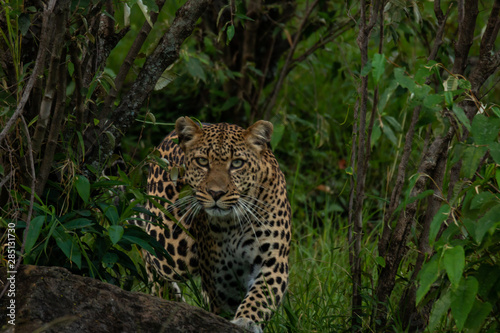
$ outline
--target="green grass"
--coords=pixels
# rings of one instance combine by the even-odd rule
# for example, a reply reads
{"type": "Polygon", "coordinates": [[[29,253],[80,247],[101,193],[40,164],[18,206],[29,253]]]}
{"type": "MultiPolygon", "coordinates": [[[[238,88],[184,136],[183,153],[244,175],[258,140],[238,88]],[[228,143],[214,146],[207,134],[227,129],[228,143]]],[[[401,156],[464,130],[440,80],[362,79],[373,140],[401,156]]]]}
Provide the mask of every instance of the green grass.
{"type": "Polygon", "coordinates": [[[306,232],[302,234],[295,234],[292,245],[288,294],[282,307],[269,323],[268,332],[281,332],[285,331],[300,332],[325,332],[340,331],[346,328],[348,319],[350,315],[350,284],[348,254],[346,232],[340,220],[333,218],[325,218],[323,228],[313,228],[305,224],[309,221],[304,221],[306,232]]]}

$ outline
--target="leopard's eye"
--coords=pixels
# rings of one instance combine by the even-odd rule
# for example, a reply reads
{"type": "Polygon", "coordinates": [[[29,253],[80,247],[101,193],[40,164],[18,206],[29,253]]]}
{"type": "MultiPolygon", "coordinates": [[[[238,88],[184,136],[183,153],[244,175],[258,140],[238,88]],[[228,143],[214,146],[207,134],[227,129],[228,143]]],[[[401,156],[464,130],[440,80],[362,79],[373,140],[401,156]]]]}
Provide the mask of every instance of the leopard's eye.
{"type": "Polygon", "coordinates": [[[245,162],[241,159],[236,159],[231,162],[231,166],[233,169],[237,169],[242,167],[244,163],[245,162]]]}
{"type": "Polygon", "coordinates": [[[208,159],[201,157],[197,158],[196,159],[197,163],[201,166],[205,167],[208,166],[209,162],[208,159]]]}

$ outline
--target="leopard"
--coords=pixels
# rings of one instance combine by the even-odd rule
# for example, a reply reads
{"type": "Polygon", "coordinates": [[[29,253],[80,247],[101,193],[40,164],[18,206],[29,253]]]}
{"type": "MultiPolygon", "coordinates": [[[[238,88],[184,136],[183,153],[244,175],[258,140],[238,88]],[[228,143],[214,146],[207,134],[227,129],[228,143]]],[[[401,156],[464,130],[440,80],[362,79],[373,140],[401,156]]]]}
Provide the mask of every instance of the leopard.
{"type": "Polygon", "coordinates": [[[166,254],[145,252],[145,259],[149,273],[176,284],[196,276],[201,276],[201,288],[208,302],[210,311],[218,315],[229,314],[231,322],[251,332],[261,332],[282,303],[288,286],[289,258],[291,239],[291,210],[286,187],[286,180],[272,151],[270,143],[273,131],[273,124],[262,119],[245,129],[236,125],[224,123],[203,124],[188,117],[179,117],[175,124],[175,130],[168,135],[157,148],[160,160],[165,163],[152,162],[149,166],[147,189],[148,196],[157,200],[154,205],[151,198],[146,207],[160,223],[146,223],[146,231],[166,249],[166,254]]]}

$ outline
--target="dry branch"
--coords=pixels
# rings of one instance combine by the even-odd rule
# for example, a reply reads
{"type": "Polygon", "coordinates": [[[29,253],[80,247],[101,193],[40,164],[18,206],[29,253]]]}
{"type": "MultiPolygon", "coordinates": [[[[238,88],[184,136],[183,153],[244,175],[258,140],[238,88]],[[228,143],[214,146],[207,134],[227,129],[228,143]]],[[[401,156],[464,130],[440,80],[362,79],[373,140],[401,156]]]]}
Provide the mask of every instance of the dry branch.
{"type": "Polygon", "coordinates": [[[180,47],[186,38],[190,36],[195,26],[196,22],[211,3],[211,0],[188,0],[177,12],[176,16],[169,30],[163,35],[154,51],[147,59],[136,80],[132,85],[129,92],[124,96],[121,102],[113,112],[109,120],[100,122],[98,126],[89,128],[85,133],[85,137],[88,163],[93,163],[97,162],[102,158],[106,159],[112,152],[113,146],[109,139],[108,135],[114,136],[115,141],[119,141],[123,135],[132,124],[146,99],[153,90],[156,83],[166,68],[178,59],[180,47]],[[102,148],[101,154],[98,148],[102,148]]]}

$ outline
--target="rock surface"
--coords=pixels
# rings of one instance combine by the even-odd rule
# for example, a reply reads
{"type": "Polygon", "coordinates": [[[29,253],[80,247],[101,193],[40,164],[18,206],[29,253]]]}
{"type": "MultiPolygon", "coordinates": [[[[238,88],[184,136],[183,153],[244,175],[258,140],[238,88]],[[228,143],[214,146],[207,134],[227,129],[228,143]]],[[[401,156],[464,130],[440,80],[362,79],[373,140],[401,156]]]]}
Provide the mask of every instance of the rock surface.
{"type": "MultiPolygon", "coordinates": [[[[84,332],[159,332],[171,333],[208,332],[244,332],[243,330],[224,319],[199,308],[184,303],[168,301],[138,292],[129,292],[95,279],[71,274],[68,270],[60,267],[21,266],[15,277],[15,326],[10,325],[7,308],[11,299],[6,293],[0,300],[0,332],[69,332],[73,333],[84,332]]],[[[3,266],[0,270],[1,289],[7,280],[7,269],[3,266]]]]}

